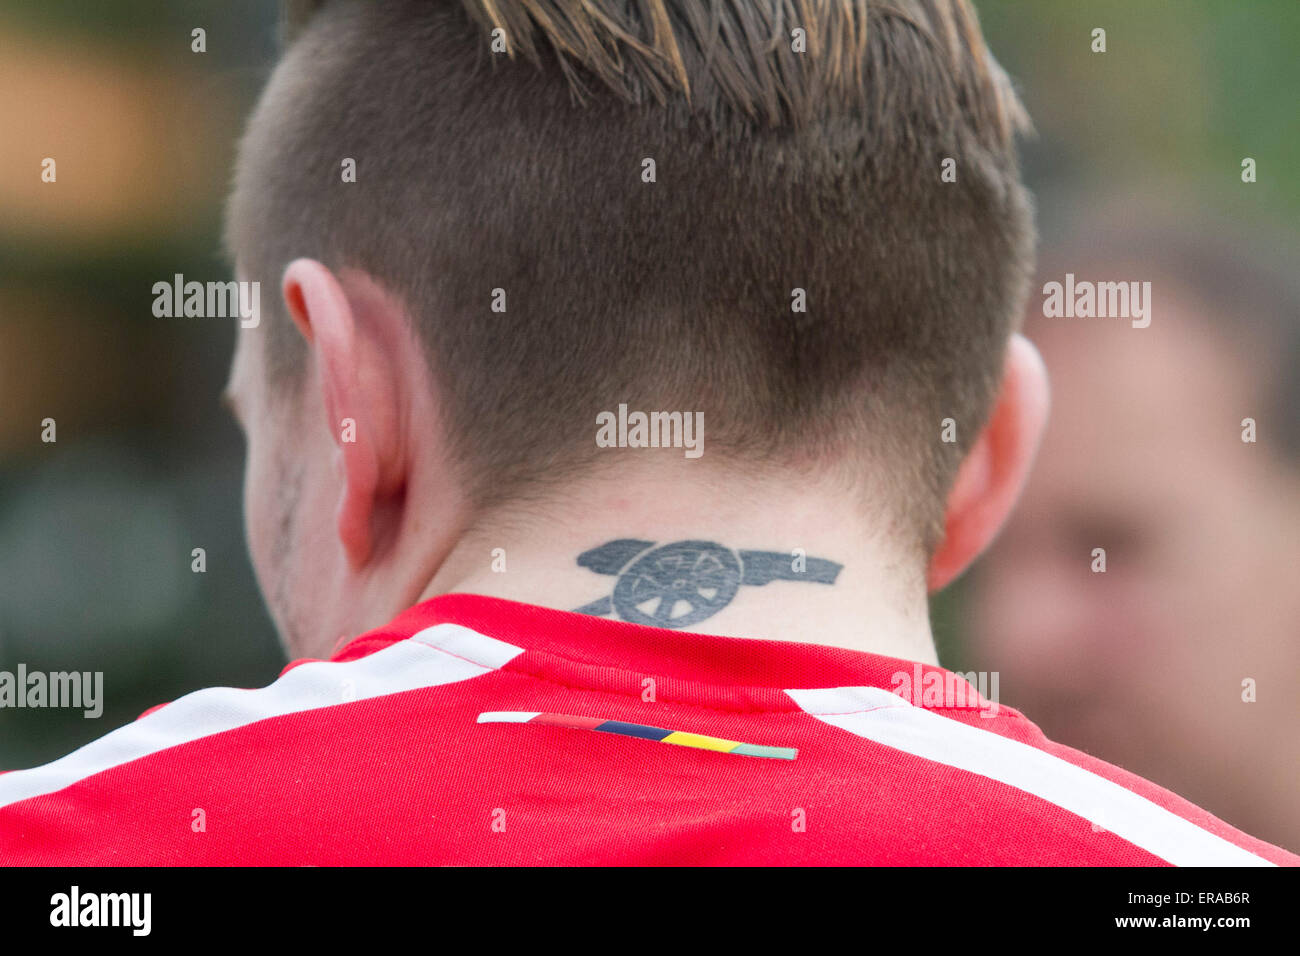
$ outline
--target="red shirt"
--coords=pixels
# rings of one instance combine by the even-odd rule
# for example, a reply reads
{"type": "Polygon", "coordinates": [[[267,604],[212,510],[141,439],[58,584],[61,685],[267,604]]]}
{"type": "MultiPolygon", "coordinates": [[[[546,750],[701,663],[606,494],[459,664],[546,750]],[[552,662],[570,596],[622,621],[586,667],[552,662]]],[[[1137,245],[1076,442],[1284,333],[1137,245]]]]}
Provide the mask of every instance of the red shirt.
{"type": "Polygon", "coordinates": [[[472,595],[446,595],[410,608],[385,627],[353,639],[328,661],[295,661],[266,689],[203,689],[160,707],[50,765],[0,775],[0,862],[8,864],[837,864],[1298,865],[1300,857],[1249,836],[1144,779],[1049,740],[1024,715],[971,694],[962,707],[894,693],[914,682],[952,686],[949,671],[882,656],[814,644],[696,635],[472,595]]]}

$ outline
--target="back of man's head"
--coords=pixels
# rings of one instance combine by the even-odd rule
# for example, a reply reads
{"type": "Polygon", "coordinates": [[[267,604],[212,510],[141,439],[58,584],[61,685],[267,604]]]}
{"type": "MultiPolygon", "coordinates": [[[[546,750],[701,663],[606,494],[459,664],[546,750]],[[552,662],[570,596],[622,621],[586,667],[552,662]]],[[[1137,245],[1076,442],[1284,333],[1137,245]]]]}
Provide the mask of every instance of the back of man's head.
{"type": "MultiPolygon", "coordinates": [[[[710,453],[752,468],[822,466],[860,477],[916,551],[932,550],[941,535],[944,499],[959,463],[990,411],[1009,334],[1020,316],[1034,249],[1030,205],[1019,178],[1012,136],[1026,121],[1004,75],[983,45],[973,11],[965,0],[749,0],[592,0],[582,5],[546,0],[310,0],[288,4],[290,45],[244,138],[226,238],[243,276],[275,286],[287,263],[301,256],[367,272],[404,303],[425,350],[471,501],[489,509],[541,483],[599,467],[595,414],[615,407],[701,410],[708,425],[710,453]],[[356,160],[355,183],[339,175],[346,158],[356,160]],[[947,418],[955,421],[955,443],[940,439],[947,418]]],[[[273,313],[266,336],[267,369],[277,391],[299,381],[306,349],[290,321],[273,313]]]]}

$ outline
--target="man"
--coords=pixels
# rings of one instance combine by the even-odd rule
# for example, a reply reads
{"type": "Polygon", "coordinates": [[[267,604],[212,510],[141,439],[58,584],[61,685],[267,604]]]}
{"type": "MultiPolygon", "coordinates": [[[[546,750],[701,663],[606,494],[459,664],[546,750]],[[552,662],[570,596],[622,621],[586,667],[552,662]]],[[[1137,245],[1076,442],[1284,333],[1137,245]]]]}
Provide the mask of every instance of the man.
{"type": "Polygon", "coordinates": [[[1253,833],[1292,849],[1299,847],[1300,703],[1291,678],[1300,670],[1300,649],[1295,640],[1300,598],[1294,584],[1300,564],[1300,421],[1297,417],[1300,292],[1293,270],[1262,230],[1234,230],[1229,222],[1192,222],[1185,211],[1173,217],[1147,201],[1102,213],[1106,223],[1086,227],[1074,216],[1069,240],[1056,244],[1041,281],[1141,278],[1151,281],[1154,318],[1146,329],[1107,319],[1043,317],[1041,299],[1031,298],[1029,331],[1046,358],[1053,384],[1053,411],[1038,462],[1015,514],[982,564],[971,610],[978,658],[1001,672],[1006,701],[1034,716],[1048,734],[1155,780],[1253,833]],[[1104,569],[1093,558],[1095,548],[1105,549],[1104,569]]]}
{"type": "Polygon", "coordinates": [[[284,308],[240,335],[229,392],[249,438],[245,504],[251,557],[283,640],[298,660],[268,689],[198,691],[52,765],[0,778],[0,856],[11,861],[250,863],[529,863],[1272,864],[1300,862],[1139,778],[1046,740],[1034,725],[937,668],[925,601],[983,550],[1014,503],[1045,420],[1048,389],[1036,351],[1013,331],[1031,270],[1032,224],[1011,141],[1024,116],[961,0],[883,4],[408,2],[295,5],[292,43],[248,127],[229,213],[228,241],[243,280],[278,283],[284,308]]]}

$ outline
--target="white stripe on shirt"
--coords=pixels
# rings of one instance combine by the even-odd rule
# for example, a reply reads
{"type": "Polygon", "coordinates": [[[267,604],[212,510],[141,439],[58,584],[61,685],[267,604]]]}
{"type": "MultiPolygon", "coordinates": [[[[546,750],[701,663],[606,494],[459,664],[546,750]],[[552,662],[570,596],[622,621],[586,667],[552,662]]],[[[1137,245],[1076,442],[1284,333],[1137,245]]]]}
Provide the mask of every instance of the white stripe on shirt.
{"type": "Polygon", "coordinates": [[[470,679],[495,670],[522,653],[523,649],[460,626],[447,623],[432,627],[357,660],[342,663],[317,661],[299,665],[266,687],[258,689],[210,688],[193,692],[50,763],[0,775],[0,808],[23,800],[53,793],[98,773],[204,737],[243,727],[261,720],[470,679]]]}
{"type": "Polygon", "coordinates": [[[1093,822],[1159,858],[1178,866],[1271,866],[1275,865],[1112,781],[1030,745],[937,714],[879,687],[786,690],[803,711],[856,735],[921,758],[975,773],[1031,794],[1093,822]]]}

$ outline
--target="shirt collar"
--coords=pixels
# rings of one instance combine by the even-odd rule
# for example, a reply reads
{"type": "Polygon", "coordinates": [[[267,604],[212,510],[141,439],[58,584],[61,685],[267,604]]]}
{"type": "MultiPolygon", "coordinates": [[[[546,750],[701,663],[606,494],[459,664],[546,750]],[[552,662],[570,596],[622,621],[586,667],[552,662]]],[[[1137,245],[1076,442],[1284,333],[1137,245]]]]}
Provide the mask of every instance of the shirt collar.
{"type": "Polygon", "coordinates": [[[351,640],[330,659],[337,661],[355,660],[437,624],[454,623],[526,650],[503,669],[528,673],[577,688],[641,695],[643,699],[659,701],[677,700],[728,710],[799,710],[784,690],[837,687],[873,687],[908,695],[920,693],[919,683],[932,673],[949,680],[950,671],[928,664],[822,644],[719,636],[651,627],[476,594],[453,593],[426,600],[400,613],[389,625],[351,640]]]}

